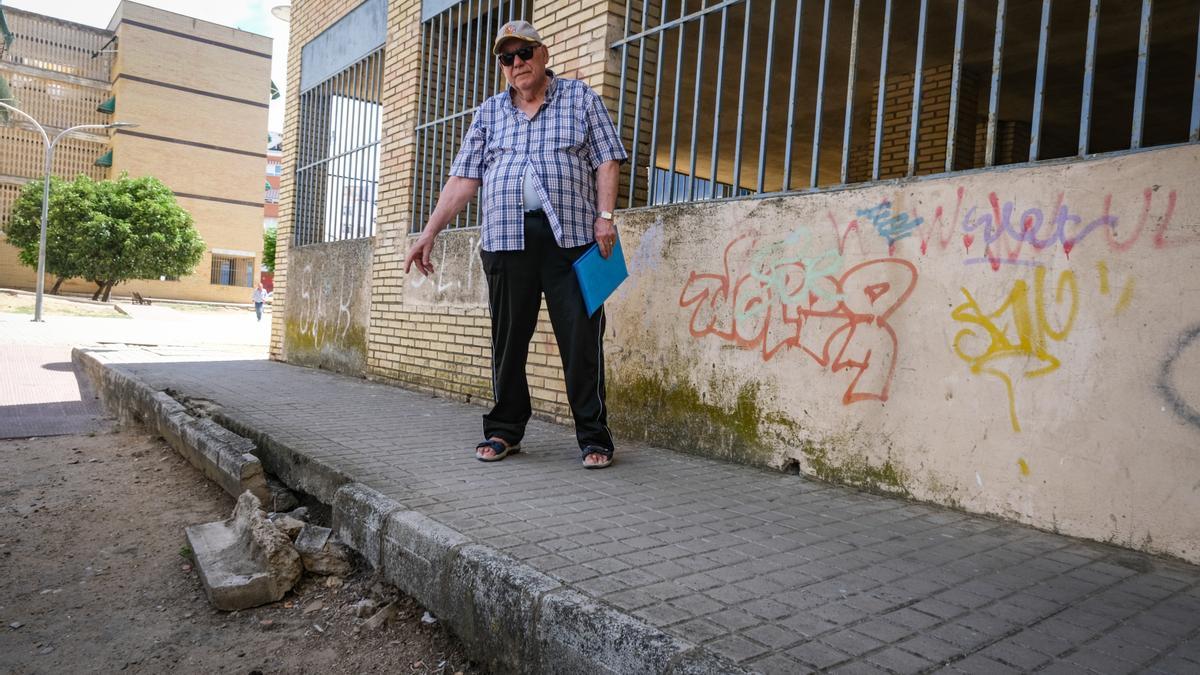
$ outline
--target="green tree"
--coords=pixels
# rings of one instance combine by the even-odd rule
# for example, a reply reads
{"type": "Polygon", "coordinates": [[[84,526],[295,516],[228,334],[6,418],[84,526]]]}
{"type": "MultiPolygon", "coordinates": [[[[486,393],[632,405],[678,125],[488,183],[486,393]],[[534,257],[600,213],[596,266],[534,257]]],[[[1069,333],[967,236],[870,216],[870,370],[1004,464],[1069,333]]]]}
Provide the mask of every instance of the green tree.
{"type": "MultiPolygon", "coordinates": [[[[184,276],[190,274],[200,262],[205,246],[195,229],[192,216],[179,206],[170,190],[160,181],[152,177],[132,178],[122,175],[118,180],[96,182],[83,175],[71,182],[52,180],[47,239],[47,270],[61,278],[80,277],[98,285],[93,297],[107,300],[114,284],[134,279],[156,279],[162,276],[184,276]]],[[[19,258],[24,265],[36,266],[41,199],[41,182],[26,185],[14,205],[7,230],[9,242],[20,249],[19,258]]]]}
{"type": "Polygon", "coordinates": [[[276,246],[277,240],[277,228],[274,226],[264,229],[263,242],[263,265],[266,267],[268,272],[274,273],[275,269],[276,246]]]}

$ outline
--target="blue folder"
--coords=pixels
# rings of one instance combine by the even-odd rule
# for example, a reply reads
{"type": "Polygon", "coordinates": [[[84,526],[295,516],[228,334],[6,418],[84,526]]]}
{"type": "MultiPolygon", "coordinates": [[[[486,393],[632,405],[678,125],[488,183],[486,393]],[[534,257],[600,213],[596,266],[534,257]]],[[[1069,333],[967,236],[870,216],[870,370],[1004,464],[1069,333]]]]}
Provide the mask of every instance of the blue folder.
{"type": "Polygon", "coordinates": [[[598,245],[594,244],[579,258],[573,264],[583,296],[588,315],[592,316],[628,275],[620,239],[615,241],[612,251],[607,259],[601,256],[598,245]]]}

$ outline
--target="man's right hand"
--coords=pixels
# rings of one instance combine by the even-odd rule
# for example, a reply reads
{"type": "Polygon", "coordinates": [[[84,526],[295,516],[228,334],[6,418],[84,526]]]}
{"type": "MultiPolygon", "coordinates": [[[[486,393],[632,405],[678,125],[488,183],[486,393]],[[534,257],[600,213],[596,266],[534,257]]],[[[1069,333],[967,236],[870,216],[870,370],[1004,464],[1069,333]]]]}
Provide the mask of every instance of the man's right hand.
{"type": "Polygon", "coordinates": [[[424,276],[428,277],[435,271],[431,261],[431,254],[437,234],[433,233],[433,229],[427,226],[424,232],[409,249],[405,259],[404,268],[406,275],[410,272],[411,267],[415,263],[418,269],[424,276]]]}

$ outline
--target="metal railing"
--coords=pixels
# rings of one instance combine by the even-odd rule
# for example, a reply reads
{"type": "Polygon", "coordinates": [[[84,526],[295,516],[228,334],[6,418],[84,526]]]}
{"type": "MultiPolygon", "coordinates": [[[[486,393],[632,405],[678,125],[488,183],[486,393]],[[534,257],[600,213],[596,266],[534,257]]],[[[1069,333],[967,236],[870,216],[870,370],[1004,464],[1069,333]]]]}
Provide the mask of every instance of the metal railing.
{"type": "MultiPolygon", "coordinates": [[[[493,38],[506,21],[530,17],[533,5],[523,0],[464,0],[423,22],[421,26],[421,53],[425,56],[420,77],[420,98],[416,131],[416,153],[411,222],[411,231],[419,232],[436,205],[442,187],[449,176],[449,169],[477,109],[487,98],[501,90],[505,83],[491,48],[493,38]]],[[[477,226],[479,222],[478,200],[472,200],[449,226],[453,228],[477,226]]]]}
{"type": "Polygon", "coordinates": [[[294,208],[293,245],[297,246],[373,236],[376,230],[380,162],[379,150],[382,127],[383,51],[381,47],[344,70],[301,93],[294,208]]]}
{"type": "Polygon", "coordinates": [[[1091,0],[894,1],[890,0],[625,0],[624,37],[610,45],[621,67],[617,121],[631,156],[620,203],[628,207],[752,194],[770,194],[1016,163],[1200,140],[1200,3],[1106,2],[1091,0]],[[1102,120],[1093,105],[1099,80],[1108,94],[1102,120]],[[1153,83],[1148,76],[1150,59],[1159,53],[1153,83]],[[1180,63],[1178,53],[1195,54],[1195,62],[1180,63]],[[804,185],[794,178],[807,173],[804,185]]]}

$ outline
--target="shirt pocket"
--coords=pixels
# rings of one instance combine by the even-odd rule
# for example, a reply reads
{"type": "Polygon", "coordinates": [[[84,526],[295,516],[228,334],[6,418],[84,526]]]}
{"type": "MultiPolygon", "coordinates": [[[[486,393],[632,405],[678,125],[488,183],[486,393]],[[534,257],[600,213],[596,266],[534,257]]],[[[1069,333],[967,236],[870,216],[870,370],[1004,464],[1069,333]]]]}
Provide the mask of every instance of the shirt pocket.
{"type": "Polygon", "coordinates": [[[585,127],[582,121],[569,111],[557,111],[546,118],[543,139],[547,149],[555,151],[567,151],[575,153],[581,152],[585,144],[586,136],[585,127]]]}

